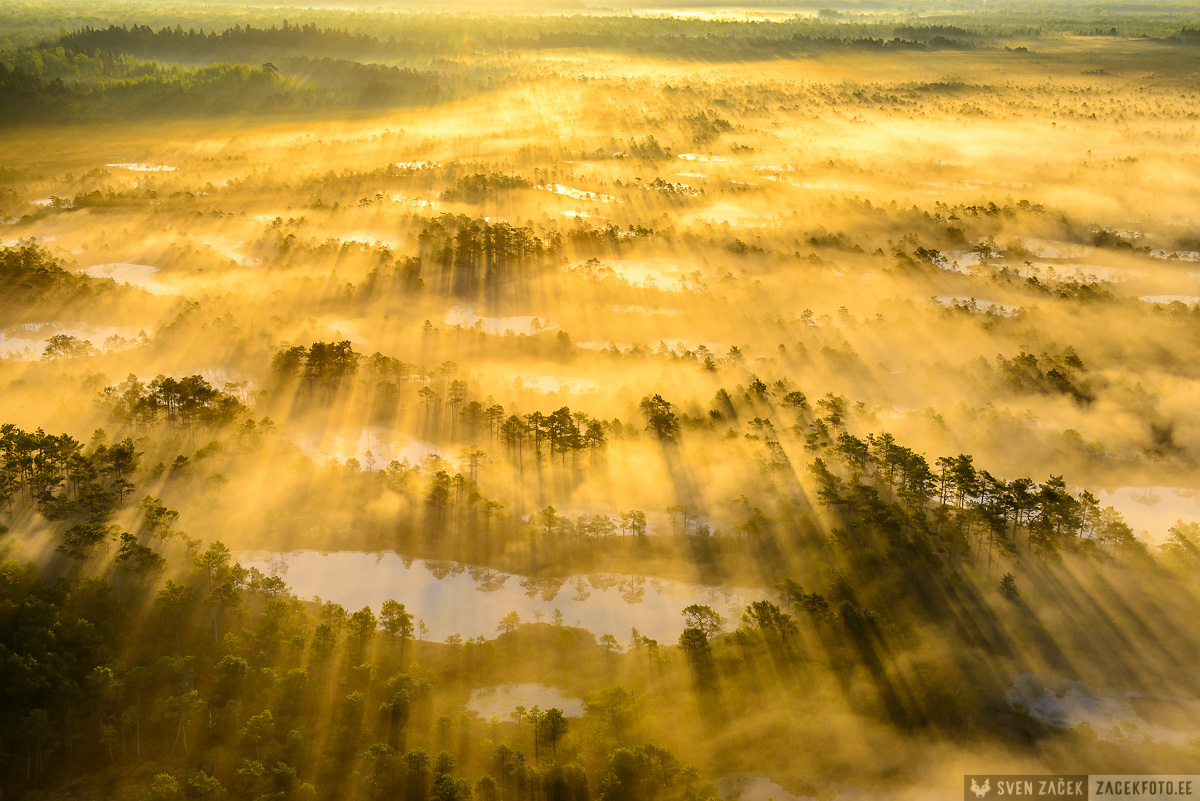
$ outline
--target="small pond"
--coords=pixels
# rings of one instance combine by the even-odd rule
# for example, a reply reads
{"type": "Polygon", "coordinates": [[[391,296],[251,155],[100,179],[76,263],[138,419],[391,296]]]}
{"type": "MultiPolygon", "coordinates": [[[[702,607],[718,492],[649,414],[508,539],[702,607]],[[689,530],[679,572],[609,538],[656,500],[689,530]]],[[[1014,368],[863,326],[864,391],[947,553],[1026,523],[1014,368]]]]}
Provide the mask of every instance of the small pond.
{"type": "Polygon", "coordinates": [[[425,622],[431,639],[442,640],[451,635],[495,637],[500,619],[514,610],[524,622],[552,622],[555,610],[561,611],[564,624],[585,628],[597,635],[612,634],[622,642],[629,642],[631,627],[664,643],[675,642],[683,628],[682,608],[694,604],[708,604],[730,621],[738,621],[748,602],[770,596],[764,591],[728,589],[641,576],[614,574],[591,574],[562,579],[535,579],[456,562],[413,559],[392,552],[322,551],[302,550],[290,552],[245,551],[233,554],[241,564],[284,579],[299,597],[334,601],[353,611],[367,605],[377,612],[384,600],[400,601],[415,618],[425,622]]]}

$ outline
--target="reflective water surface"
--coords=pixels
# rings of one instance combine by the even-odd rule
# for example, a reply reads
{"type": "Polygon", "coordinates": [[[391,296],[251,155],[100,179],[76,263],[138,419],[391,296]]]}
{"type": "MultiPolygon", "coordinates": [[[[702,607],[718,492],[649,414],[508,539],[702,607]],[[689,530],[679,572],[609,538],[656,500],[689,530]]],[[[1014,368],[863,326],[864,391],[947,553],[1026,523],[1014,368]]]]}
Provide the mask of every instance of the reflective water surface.
{"type": "Polygon", "coordinates": [[[747,603],[770,595],[766,591],[717,589],[703,585],[623,574],[596,574],[559,579],[534,579],[456,562],[413,559],[389,552],[374,552],[301,550],[292,552],[243,551],[233,555],[241,564],[284,579],[299,597],[334,601],[353,611],[367,605],[377,611],[384,600],[399,600],[415,618],[424,621],[430,638],[440,640],[457,633],[464,637],[495,636],[500,619],[515,610],[523,621],[553,622],[555,609],[561,611],[563,624],[582,627],[598,635],[611,634],[624,643],[629,641],[631,628],[665,643],[676,639],[683,628],[682,609],[691,604],[707,604],[731,621],[738,621],[747,603]]]}

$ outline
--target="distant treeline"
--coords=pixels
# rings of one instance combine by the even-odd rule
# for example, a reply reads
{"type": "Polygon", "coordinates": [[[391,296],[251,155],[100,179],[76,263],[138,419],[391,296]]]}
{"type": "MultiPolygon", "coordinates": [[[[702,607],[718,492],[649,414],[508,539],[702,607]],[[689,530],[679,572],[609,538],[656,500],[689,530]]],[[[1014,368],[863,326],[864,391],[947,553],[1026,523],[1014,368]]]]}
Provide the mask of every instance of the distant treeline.
{"type": "Polygon", "coordinates": [[[0,124],[36,122],[56,123],[200,113],[258,113],[296,108],[428,104],[491,86],[480,74],[461,74],[452,63],[443,71],[423,71],[361,61],[374,44],[375,52],[388,47],[369,37],[311,28],[238,29],[216,34],[168,28],[155,32],[143,26],[114,27],[99,30],[85,29],[39,46],[0,53],[0,103],[5,109],[0,124]],[[354,59],[329,57],[346,49],[354,53],[354,59]]]}
{"type": "Polygon", "coordinates": [[[384,38],[308,24],[263,28],[238,25],[221,32],[166,27],[156,30],[144,25],[84,28],[59,37],[51,45],[77,52],[105,52],[184,61],[205,60],[251,60],[297,55],[336,55],[358,59],[439,54],[462,54],[464,39],[477,54],[484,51],[584,48],[660,54],[702,59],[767,58],[834,49],[926,48],[935,47],[962,48],[975,46],[977,35],[957,26],[901,26],[855,23],[833,24],[809,20],[772,23],[745,23],[669,19],[578,17],[505,21],[504,25],[483,25],[476,18],[414,17],[401,33],[384,38]]]}
{"type": "Polygon", "coordinates": [[[386,45],[372,36],[308,25],[294,26],[285,21],[282,27],[259,28],[239,25],[220,32],[191,29],[185,30],[180,26],[155,30],[145,25],[112,25],[106,28],[87,27],[59,37],[53,44],[78,52],[101,51],[152,58],[171,58],[185,61],[198,58],[227,59],[231,50],[246,55],[269,49],[307,55],[333,52],[352,53],[359,57],[384,54],[386,45]]]}
{"type": "Polygon", "coordinates": [[[336,59],[295,57],[281,60],[281,65],[265,64],[261,67],[226,63],[192,68],[142,64],[135,71],[119,58],[100,62],[111,67],[90,78],[80,75],[72,81],[57,77],[49,78],[27,68],[0,65],[0,101],[6,112],[0,124],[35,122],[59,123],[183,114],[258,113],[299,108],[365,106],[435,102],[450,96],[437,74],[336,59]]]}
{"type": "Polygon", "coordinates": [[[312,104],[318,99],[315,92],[285,79],[270,70],[242,65],[218,64],[195,69],[167,68],[135,78],[116,77],[103,79],[89,85],[80,83],[68,84],[60,78],[48,79],[19,68],[11,69],[0,63],[0,104],[5,110],[0,124],[33,122],[54,123],[164,115],[266,110],[312,104]]]}
{"type": "MultiPolygon", "coordinates": [[[[737,19],[730,13],[681,20],[664,16],[579,14],[580,3],[551,3],[560,13],[515,15],[446,6],[443,12],[397,14],[385,3],[356,4],[356,8],[288,8],[289,27],[296,45],[311,44],[311,31],[335,30],[339,35],[338,56],[353,58],[375,55],[361,48],[373,37],[388,46],[393,42],[413,52],[461,55],[465,46],[492,50],[512,36],[534,38],[543,33],[590,31],[638,30],[652,36],[667,33],[701,38],[713,35],[720,37],[789,36],[795,32],[815,37],[907,38],[898,28],[958,28],[986,38],[1037,37],[1059,33],[1082,34],[1115,28],[1121,36],[1177,37],[1182,25],[1195,26],[1194,5],[1181,3],[1109,4],[1102,9],[1080,3],[1014,4],[981,12],[977,5],[964,3],[901,19],[872,13],[886,4],[872,2],[827,4],[822,2],[696,3],[690,7],[749,6],[797,10],[795,18],[737,19]]],[[[0,44],[27,45],[92,25],[129,21],[124,9],[93,4],[78,6],[55,4],[54,9],[9,8],[8,23],[0,32],[0,44]]],[[[277,23],[281,9],[241,7],[231,4],[218,8],[187,4],[138,8],[138,22],[154,29],[223,31],[277,23]]]]}

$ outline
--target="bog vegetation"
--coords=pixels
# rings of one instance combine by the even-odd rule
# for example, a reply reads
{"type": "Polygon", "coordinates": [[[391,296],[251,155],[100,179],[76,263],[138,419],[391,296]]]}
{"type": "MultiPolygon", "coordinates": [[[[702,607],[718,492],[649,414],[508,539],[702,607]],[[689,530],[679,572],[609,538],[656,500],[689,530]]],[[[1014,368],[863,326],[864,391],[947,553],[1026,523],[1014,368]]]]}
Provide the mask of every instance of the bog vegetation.
{"type": "Polygon", "coordinates": [[[612,801],[863,797],[958,798],[964,773],[1200,773],[1197,603],[1200,599],[1200,208],[1195,75],[1200,19],[1190,4],[913,7],[871,2],[656,9],[289,8],[0,0],[0,798],[612,801]]]}

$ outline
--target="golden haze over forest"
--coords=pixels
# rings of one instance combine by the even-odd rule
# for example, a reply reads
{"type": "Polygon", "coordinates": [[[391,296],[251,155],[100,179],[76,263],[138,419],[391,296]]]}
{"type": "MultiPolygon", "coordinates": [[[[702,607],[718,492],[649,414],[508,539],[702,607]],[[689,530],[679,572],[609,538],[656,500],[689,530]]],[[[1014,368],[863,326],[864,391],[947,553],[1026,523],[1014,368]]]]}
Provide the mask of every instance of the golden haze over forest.
{"type": "Polygon", "coordinates": [[[317,7],[119,0],[0,0],[0,799],[639,801],[959,798],[965,773],[1200,773],[1200,684],[1197,673],[1200,542],[1200,15],[1192,4],[789,2],[661,8],[336,5],[317,7]]]}

